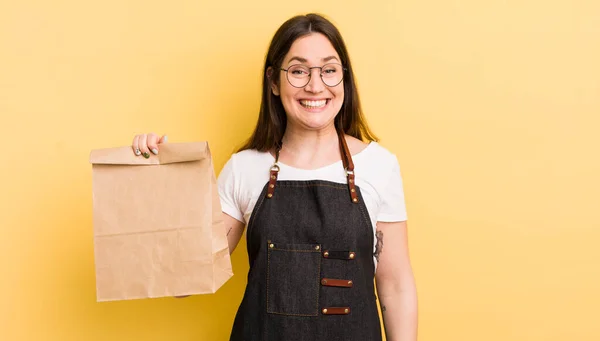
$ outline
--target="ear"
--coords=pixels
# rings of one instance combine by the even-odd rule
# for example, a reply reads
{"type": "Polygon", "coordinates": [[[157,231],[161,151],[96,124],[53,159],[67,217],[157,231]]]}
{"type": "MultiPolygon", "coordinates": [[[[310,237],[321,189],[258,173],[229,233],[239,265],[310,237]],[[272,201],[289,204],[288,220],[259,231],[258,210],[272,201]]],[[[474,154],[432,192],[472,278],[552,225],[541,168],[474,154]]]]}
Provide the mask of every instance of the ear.
{"type": "Polygon", "coordinates": [[[272,67],[268,67],[266,73],[267,77],[270,81],[271,89],[273,93],[275,96],[279,96],[279,87],[278,83],[273,77],[274,70],[272,67]]]}

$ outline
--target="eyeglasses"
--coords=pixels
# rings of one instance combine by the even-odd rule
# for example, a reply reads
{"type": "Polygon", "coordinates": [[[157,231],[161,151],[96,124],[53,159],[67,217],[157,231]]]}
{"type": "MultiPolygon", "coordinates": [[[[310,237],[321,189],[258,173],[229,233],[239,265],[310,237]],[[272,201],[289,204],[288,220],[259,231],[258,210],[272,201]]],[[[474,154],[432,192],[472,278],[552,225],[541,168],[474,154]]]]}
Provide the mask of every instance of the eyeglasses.
{"type": "Polygon", "coordinates": [[[346,69],[341,64],[333,63],[327,64],[320,67],[310,67],[300,64],[298,64],[291,66],[287,69],[280,68],[281,71],[285,71],[287,76],[288,82],[294,87],[299,88],[303,88],[310,82],[312,69],[318,69],[320,70],[319,74],[324,84],[329,87],[337,86],[343,79],[344,72],[346,69]]]}

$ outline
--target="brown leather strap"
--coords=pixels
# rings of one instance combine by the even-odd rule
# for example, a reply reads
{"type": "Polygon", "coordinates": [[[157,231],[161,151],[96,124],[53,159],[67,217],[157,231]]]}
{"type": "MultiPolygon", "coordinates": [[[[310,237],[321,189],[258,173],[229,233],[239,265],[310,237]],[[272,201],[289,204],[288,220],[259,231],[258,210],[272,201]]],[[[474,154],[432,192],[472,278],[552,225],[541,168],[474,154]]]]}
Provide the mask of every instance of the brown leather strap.
{"type": "Polygon", "coordinates": [[[345,134],[342,132],[338,131],[338,135],[340,146],[340,150],[344,169],[352,171],[354,170],[354,166],[351,153],[350,152],[345,138],[345,134]]]}
{"type": "Polygon", "coordinates": [[[337,287],[341,287],[350,288],[354,285],[352,280],[338,279],[323,278],[320,283],[324,286],[337,287]]]}
{"type": "Polygon", "coordinates": [[[326,307],[322,309],[322,313],[325,315],[346,315],[350,313],[350,307],[326,307]]]}
{"type": "Polygon", "coordinates": [[[273,197],[274,193],[279,170],[280,170],[278,165],[277,165],[279,157],[279,153],[280,149],[278,148],[277,147],[276,153],[276,157],[274,165],[271,168],[270,173],[270,177],[268,186],[267,191],[267,198],[269,199],[273,197]]]}
{"type": "Polygon", "coordinates": [[[340,147],[342,156],[342,161],[347,175],[347,179],[351,200],[354,203],[358,203],[358,196],[356,190],[355,183],[354,166],[351,154],[347,145],[347,143],[343,132],[338,131],[338,135],[340,143],[340,147]]]}

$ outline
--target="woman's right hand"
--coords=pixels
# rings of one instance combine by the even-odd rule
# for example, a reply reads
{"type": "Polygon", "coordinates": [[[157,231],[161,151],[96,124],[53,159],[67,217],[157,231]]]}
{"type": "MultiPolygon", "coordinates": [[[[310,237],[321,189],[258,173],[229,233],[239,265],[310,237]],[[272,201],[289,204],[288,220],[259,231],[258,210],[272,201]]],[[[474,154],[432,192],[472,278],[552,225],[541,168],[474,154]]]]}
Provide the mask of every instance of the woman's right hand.
{"type": "Polygon", "coordinates": [[[158,155],[159,151],[159,145],[167,142],[167,136],[165,135],[159,138],[157,134],[153,133],[145,134],[136,135],[133,140],[132,144],[132,148],[135,155],[144,157],[149,158],[151,153],[158,155]]]}

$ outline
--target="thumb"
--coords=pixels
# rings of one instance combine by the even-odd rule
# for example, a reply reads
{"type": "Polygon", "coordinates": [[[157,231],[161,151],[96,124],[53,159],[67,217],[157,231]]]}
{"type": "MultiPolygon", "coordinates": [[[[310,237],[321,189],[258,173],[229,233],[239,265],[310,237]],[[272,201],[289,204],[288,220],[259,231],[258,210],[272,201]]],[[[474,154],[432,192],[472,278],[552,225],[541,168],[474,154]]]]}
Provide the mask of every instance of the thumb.
{"type": "Polygon", "coordinates": [[[166,134],[164,135],[159,139],[158,144],[167,143],[168,139],[166,134]]]}

